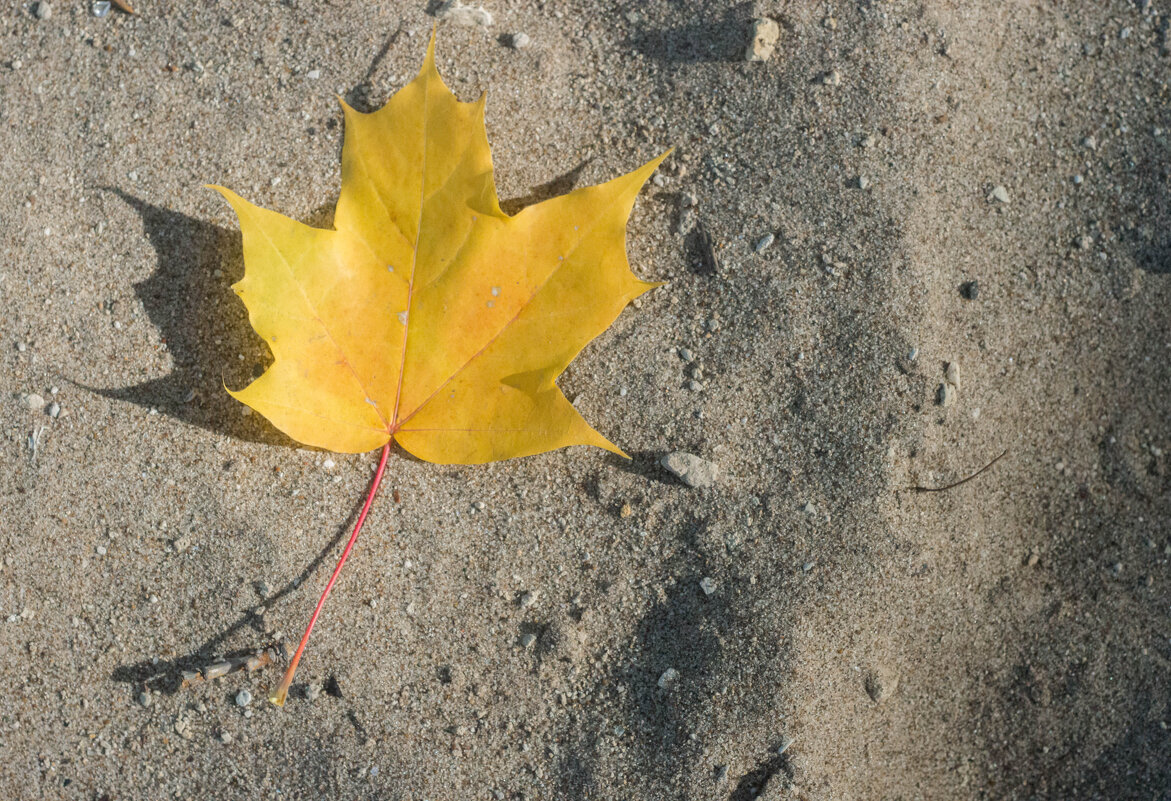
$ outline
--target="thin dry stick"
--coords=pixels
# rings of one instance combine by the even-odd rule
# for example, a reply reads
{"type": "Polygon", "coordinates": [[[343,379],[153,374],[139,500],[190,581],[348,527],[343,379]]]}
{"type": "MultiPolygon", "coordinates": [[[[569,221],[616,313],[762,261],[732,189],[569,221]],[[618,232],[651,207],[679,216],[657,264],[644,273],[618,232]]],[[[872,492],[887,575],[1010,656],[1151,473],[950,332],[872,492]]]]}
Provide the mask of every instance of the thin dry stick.
{"type": "Polygon", "coordinates": [[[967,477],[953,483],[940,487],[934,487],[914,486],[911,489],[917,492],[943,492],[959,486],[974,479],[989,469],[999,461],[1008,453],[1007,447],[1003,452],[981,468],[967,477]]]}

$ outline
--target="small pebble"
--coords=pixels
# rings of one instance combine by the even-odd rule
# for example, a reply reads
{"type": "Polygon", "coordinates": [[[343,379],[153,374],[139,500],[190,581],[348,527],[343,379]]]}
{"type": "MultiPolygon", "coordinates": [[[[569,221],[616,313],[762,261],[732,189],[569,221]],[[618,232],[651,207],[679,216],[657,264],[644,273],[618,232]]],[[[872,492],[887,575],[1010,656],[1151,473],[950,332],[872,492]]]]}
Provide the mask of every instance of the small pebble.
{"type": "Polygon", "coordinates": [[[91,12],[94,17],[101,18],[105,17],[109,13],[111,6],[111,2],[108,0],[95,0],[91,6],[91,12]]]}
{"type": "Polygon", "coordinates": [[[960,379],[958,363],[953,361],[948,363],[945,370],[945,381],[958,389],[960,386],[960,379]]]}
{"type": "Polygon", "coordinates": [[[870,185],[870,180],[865,176],[859,176],[857,179],[857,185],[859,189],[864,190],[868,189],[870,185]]]}
{"type": "Polygon", "coordinates": [[[522,647],[527,649],[534,645],[537,639],[536,635],[530,632],[523,635],[520,640],[522,647]]]}
{"type": "Polygon", "coordinates": [[[1086,234],[1081,234],[1076,241],[1076,245],[1082,250],[1090,250],[1093,245],[1093,241],[1092,237],[1086,234]]]}
{"type": "Polygon", "coordinates": [[[700,580],[699,585],[705,595],[709,596],[716,592],[717,586],[716,582],[710,577],[705,577],[700,580]]]}
{"type": "Polygon", "coordinates": [[[781,743],[775,752],[779,756],[783,755],[792,745],[795,741],[794,738],[787,736],[783,738],[781,743]]]}
{"type": "Polygon", "coordinates": [[[685,362],[689,363],[693,361],[695,357],[693,352],[684,346],[677,351],[679,357],[685,362]]]}
{"type": "Polygon", "coordinates": [[[812,516],[816,515],[816,509],[815,505],[811,502],[806,502],[802,509],[805,514],[812,516]]]}
{"type": "Polygon", "coordinates": [[[836,87],[841,84],[842,77],[840,72],[836,69],[833,69],[823,75],[822,80],[823,85],[836,87]]]}
{"type": "Polygon", "coordinates": [[[945,382],[940,384],[937,390],[936,397],[936,401],[938,405],[947,408],[953,405],[956,399],[956,390],[954,386],[945,382]]]}
{"type": "Polygon", "coordinates": [[[521,596],[520,605],[523,608],[530,608],[536,603],[539,598],[539,591],[529,591],[531,592],[526,592],[521,596]]]}
{"type": "Polygon", "coordinates": [[[50,3],[45,0],[41,0],[34,5],[33,10],[34,16],[39,20],[48,20],[52,14],[52,8],[50,3]]]}
{"type": "Polygon", "coordinates": [[[1080,174],[1075,174],[1072,179],[1073,183],[1076,185],[1081,185],[1084,181],[1084,177],[1080,174]]]}
{"type": "Polygon", "coordinates": [[[683,192],[680,196],[680,204],[682,208],[691,208],[696,206],[698,202],[697,196],[693,193],[689,192],[683,192]]]}
{"type": "Polygon", "coordinates": [[[230,744],[233,740],[233,735],[229,732],[225,731],[221,731],[218,735],[218,740],[223,744],[230,744]]]}
{"type": "Polygon", "coordinates": [[[780,29],[777,23],[770,18],[758,18],[753,21],[750,42],[745,52],[745,60],[752,62],[764,62],[770,60],[780,36],[780,29]]]}
{"type": "Polygon", "coordinates": [[[17,342],[15,346],[18,352],[25,352],[27,349],[27,344],[23,342],[17,342]]]}
{"type": "Polygon", "coordinates": [[[719,470],[718,465],[695,455],[683,452],[673,452],[663,456],[660,463],[666,469],[690,487],[696,488],[711,487],[718,478],[719,470]]]}
{"type": "Polygon", "coordinates": [[[968,300],[976,300],[979,295],[979,284],[977,280],[961,283],[960,292],[961,296],[968,300]]]}
{"type": "Polygon", "coordinates": [[[252,693],[246,688],[239,691],[235,697],[235,703],[240,707],[247,707],[252,701],[252,693]]]}
{"type": "Polygon", "coordinates": [[[1095,136],[1086,136],[1082,141],[1082,145],[1086,148],[1090,150],[1097,150],[1097,142],[1095,136]]]}
{"type": "Polygon", "coordinates": [[[106,555],[107,551],[106,547],[98,544],[95,548],[95,552],[98,556],[102,556],[106,555]]]}
{"type": "Polygon", "coordinates": [[[306,687],[305,696],[307,701],[312,702],[318,699],[322,692],[322,688],[320,684],[316,683],[311,683],[306,687]]]}
{"type": "Polygon", "coordinates": [[[492,14],[480,6],[467,6],[458,0],[444,0],[435,13],[436,18],[442,20],[448,20],[458,25],[486,27],[491,26],[493,19],[492,14]]]}
{"type": "Polygon", "coordinates": [[[50,417],[55,419],[59,418],[61,411],[60,405],[56,402],[52,402],[49,406],[47,411],[50,417]]]}
{"type": "Polygon", "coordinates": [[[990,203],[993,201],[1003,204],[1009,204],[1011,201],[1008,191],[1003,185],[996,185],[991,191],[988,197],[990,203]]]}
{"type": "Polygon", "coordinates": [[[320,79],[321,75],[320,69],[313,69],[306,73],[308,79],[312,80],[316,80],[320,79]]]}
{"type": "Polygon", "coordinates": [[[658,688],[665,690],[669,690],[674,683],[679,679],[679,673],[675,668],[669,667],[661,674],[657,682],[658,688]]]}
{"type": "Polygon", "coordinates": [[[688,382],[687,387],[690,391],[696,392],[704,390],[704,385],[699,381],[693,379],[688,382]]]}
{"type": "Polygon", "coordinates": [[[767,233],[757,241],[754,247],[755,252],[759,254],[762,253],[770,247],[775,242],[775,236],[771,233],[767,233]]]}
{"type": "Polygon", "coordinates": [[[142,707],[150,707],[153,699],[151,693],[147,691],[139,692],[138,701],[142,707]]]}
{"type": "Polygon", "coordinates": [[[816,565],[816,563],[811,561],[812,562],[807,562],[802,565],[803,572],[808,572],[812,570],[816,565]]]}
{"type": "Polygon", "coordinates": [[[867,673],[864,682],[865,690],[875,703],[881,703],[890,697],[896,690],[899,682],[898,676],[891,670],[881,667],[867,673]]]}
{"type": "Polygon", "coordinates": [[[1026,566],[1031,568],[1036,566],[1039,562],[1039,554],[1035,551],[1031,551],[1028,556],[1026,560],[1026,566]]]}
{"type": "Polygon", "coordinates": [[[39,411],[45,406],[45,400],[39,394],[33,393],[22,395],[22,401],[26,409],[30,411],[39,411]]]}
{"type": "Polygon", "coordinates": [[[330,458],[326,458],[322,464],[323,469],[328,470],[332,470],[335,466],[335,462],[330,458]]]}
{"type": "Polygon", "coordinates": [[[518,32],[511,35],[509,39],[510,46],[515,50],[523,50],[528,48],[531,44],[531,40],[530,36],[522,32],[518,32]]]}

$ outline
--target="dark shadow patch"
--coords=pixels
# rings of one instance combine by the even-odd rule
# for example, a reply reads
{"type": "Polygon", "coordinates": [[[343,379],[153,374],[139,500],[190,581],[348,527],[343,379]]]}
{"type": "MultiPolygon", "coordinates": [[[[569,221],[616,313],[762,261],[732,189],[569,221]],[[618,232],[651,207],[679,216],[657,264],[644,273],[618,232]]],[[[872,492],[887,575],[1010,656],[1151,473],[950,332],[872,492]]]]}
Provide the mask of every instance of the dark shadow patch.
{"type": "Polygon", "coordinates": [[[692,13],[688,14],[694,21],[687,25],[667,29],[635,31],[626,44],[648,57],[661,62],[683,64],[710,62],[741,62],[751,37],[752,3],[740,3],[719,13],[715,9],[715,4],[703,2],[691,2],[692,13]]]}
{"type": "MultiPolygon", "coordinates": [[[[762,795],[775,782],[780,782],[787,785],[791,780],[791,772],[788,762],[788,754],[778,754],[777,749],[773,749],[769,756],[763,760],[750,772],[744,775],[739,781],[729,797],[729,801],[751,801],[762,795]]],[[[779,799],[783,797],[780,792],[774,795],[770,792],[769,798],[775,797],[779,799]]]]}

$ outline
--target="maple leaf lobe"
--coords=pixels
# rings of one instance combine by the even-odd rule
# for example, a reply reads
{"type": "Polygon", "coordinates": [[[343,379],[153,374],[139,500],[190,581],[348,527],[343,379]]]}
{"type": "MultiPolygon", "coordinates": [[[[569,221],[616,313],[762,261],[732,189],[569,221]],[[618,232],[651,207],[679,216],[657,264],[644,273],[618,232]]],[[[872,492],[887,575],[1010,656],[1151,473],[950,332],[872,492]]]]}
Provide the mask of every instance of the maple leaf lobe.
{"type": "Polygon", "coordinates": [[[380,447],[393,438],[415,457],[439,463],[476,463],[527,455],[575,444],[588,444],[622,452],[581,418],[554,381],[589,341],[606,329],[631,300],[659,284],[643,282],[631,273],[625,251],[625,227],[637,193],[667,153],[616,179],[533,205],[510,217],[499,208],[484,122],[484,99],[461,103],[443,83],[435,67],[433,35],[420,73],[376,112],[365,114],[346,106],[341,189],[332,230],[316,229],[257,206],[218,186],[237,213],[243,236],[245,277],[233,287],[247,307],[252,326],[270,346],[275,360],[266,372],[242,390],[229,392],[297,441],[341,452],[362,452],[380,447]]]}

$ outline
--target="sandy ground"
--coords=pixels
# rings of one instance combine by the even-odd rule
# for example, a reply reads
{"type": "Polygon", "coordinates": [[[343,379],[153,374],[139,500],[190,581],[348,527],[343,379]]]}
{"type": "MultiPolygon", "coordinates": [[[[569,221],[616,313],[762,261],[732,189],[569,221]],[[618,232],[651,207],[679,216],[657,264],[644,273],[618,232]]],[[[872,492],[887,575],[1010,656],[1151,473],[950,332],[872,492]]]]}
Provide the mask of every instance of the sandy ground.
{"type": "Polygon", "coordinates": [[[668,281],[588,348],[560,382],[587,418],[634,459],[581,448],[482,467],[444,468],[395,455],[369,523],[317,630],[286,708],[264,704],[280,665],[180,689],[181,672],[297,638],[371,478],[374,455],[337,457],[295,446],[222,392],[255,376],[269,358],[228,286],[243,273],[235,218],[204,183],[224,183],[258,203],[325,226],[338,190],[342,116],[335,96],[372,109],[416,73],[434,17],[420,4],[340,2],[218,3],[135,0],[139,15],[91,16],[88,3],[52,0],[48,18],[20,1],[0,25],[0,505],[0,796],[13,799],[834,799],[1167,798],[1171,792],[1171,571],[1168,278],[1171,267],[1167,5],[1155,2],[645,2],[487,0],[491,27],[439,27],[439,69],[463,100],[485,91],[500,194],[512,207],[616,175],[673,145],[679,150],[639,201],[629,227],[630,260],[641,277],[668,281]],[[722,468],[715,487],[691,490],[657,465],[664,452],[698,453],[722,468]],[[777,51],[766,64],[743,61],[752,18],[765,14],[781,24],[777,51]],[[1007,449],[981,477],[942,493],[922,493],[969,475],[1007,449]],[[714,242],[719,264],[708,258],[696,220],[714,242]]]}

